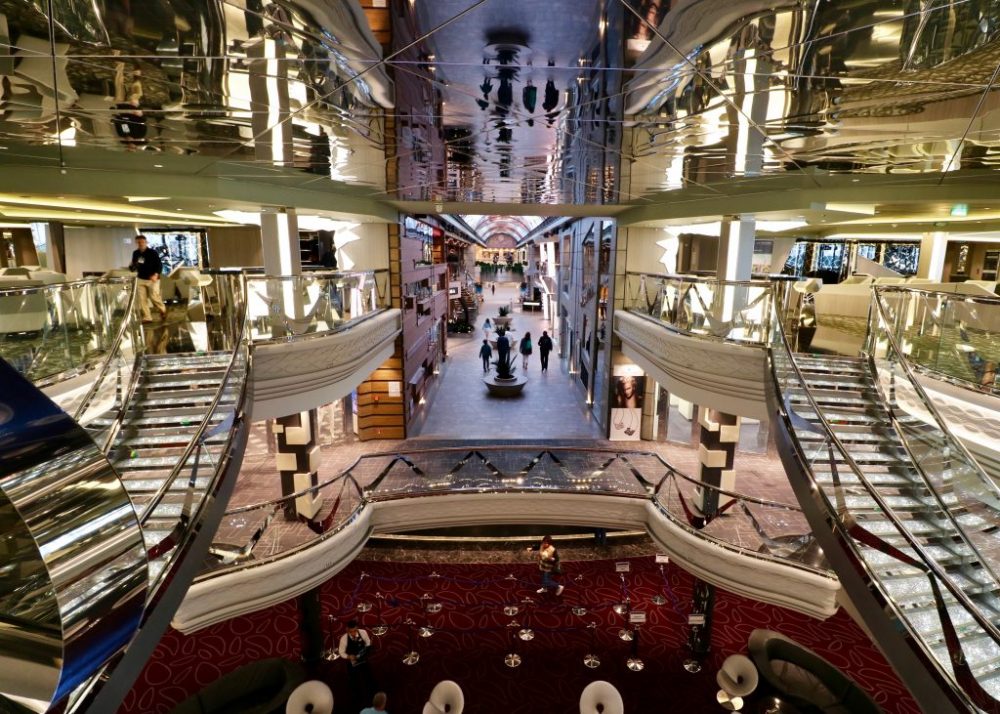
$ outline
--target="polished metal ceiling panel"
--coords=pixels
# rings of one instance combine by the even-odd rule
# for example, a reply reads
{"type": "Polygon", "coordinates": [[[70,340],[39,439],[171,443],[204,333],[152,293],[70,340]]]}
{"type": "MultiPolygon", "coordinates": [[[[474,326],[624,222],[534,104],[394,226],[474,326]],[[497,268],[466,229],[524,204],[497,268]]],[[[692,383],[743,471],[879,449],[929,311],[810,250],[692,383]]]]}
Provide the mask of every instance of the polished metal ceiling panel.
{"type": "Polygon", "coordinates": [[[860,0],[837,2],[770,0],[549,0],[390,0],[384,19],[390,30],[384,46],[377,42],[357,1],[303,0],[151,0],[129,3],[64,0],[40,0],[0,0],[0,143],[11,157],[27,145],[51,149],[51,160],[73,166],[85,149],[148,155],[151,167],[163,154],[200,159],[195,172],[244,178],[306,175],[320,187],[326,180],[362,187],[370,197],[403,200],[554,204],[647,203],[666,191],[695,186],[711,191],[731,179],[788,173],[839,172],[949,174],[996,167],[1000,125],[996,83],[1000,62],[1000,4],[983,0],[860,0]]]}

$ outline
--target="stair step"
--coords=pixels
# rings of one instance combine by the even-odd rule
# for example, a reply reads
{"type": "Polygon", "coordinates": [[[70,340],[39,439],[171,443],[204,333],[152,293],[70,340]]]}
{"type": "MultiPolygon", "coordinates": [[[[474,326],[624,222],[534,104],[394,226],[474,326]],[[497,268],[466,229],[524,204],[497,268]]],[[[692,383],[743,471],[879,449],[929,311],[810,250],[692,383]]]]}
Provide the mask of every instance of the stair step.
{"type": "MultiPolygon", "coordinates": [[[[122,478],[122,482],[129,493],[155,493],[160,489],[169,472],[165,471],[158,473],[146,473],[142,475],[132,475],[122,478]]],[[[171,485],[168,491],[184,491],[188,489],[189,474],[180,474],[171,485]]],[[[204,491],[209,484],[212,475],[198,476],[195,480],[195,491],[204,491]]]]}

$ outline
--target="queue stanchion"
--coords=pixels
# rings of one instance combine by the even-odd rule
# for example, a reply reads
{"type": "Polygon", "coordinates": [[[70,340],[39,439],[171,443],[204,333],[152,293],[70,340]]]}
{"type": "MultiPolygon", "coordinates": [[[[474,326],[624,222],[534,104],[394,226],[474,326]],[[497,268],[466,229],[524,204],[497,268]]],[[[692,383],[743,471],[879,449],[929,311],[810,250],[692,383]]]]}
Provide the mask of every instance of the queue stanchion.
{"type": "MultiPolygon", "coordinates": [[[[424,614],[425,624],[419,628],[418,633],[421,638],[428,638],[434,635],[434,630],[430,622],[429,616],[431,612],[432,596],[428,593],[424,593],[421,597],[421,608],[424,614]]],[[[437,608],[434,612],[440,611],[440,603],[437,603],[437,608]]]]}
{"type": "Polygon", "coordinates": [[[402,623],[408,626],[408,652],[403,655],[402,662],[406,665],[414,665],[419,661],[420,656],[416,649],[416,623],[410,618],[408,618],[402,623]]]}
{"type": "Polygon", "coordinates": [[[506,616],[512,617],[518,614],[519,608],[516,602],[516,589],[520,586],[517,578],[513,573],[509,573],[504,579],[509,584],[512,589],[511,598],[503,607],[503,611],[506,616]]]}
{"type": "MultiPolygon", "coordinates": [[[[372,603],[366,600],[362,600],[357,603],[356,608],[357,612],[362,614],[369,612],[372,608],[372,603]]],[[[371,577],[365,572],[361,572],[360,579],[362,582],[371,577]]]]}
{"type": "Polygon", "coordinates": [[[334,661],[340,658],[338,647],[337,633],[335,624],[338,619],[335,615],[328,615],[327,618],[329,626],[331,641],[331,647],[324,653],[323,657],[328,661],[334,661]]]}
{"type": "MultiPolygon", "coordinates": [[[[661,554],[656,554],[655,559],[662,579],[664,583],[665,590],[669,591],[669,584],[664,569],[664,564],[668,562],[668,556],[661,554]]],[[[652,599],[653,605],[661,606],[667,603],[667,600],[661,592],[658,592],[652,599]]]]}
{"type": "Polygon", "coordinates": [[[601,663],[600,657],[597,653],[597,621],[592,621],[586,627],[590,631],[589,640],[589,650],[583,658],[583,662],[586,667],[593,669],[599,667],[601,663]]]}
{"type": "Polygon", "coordinates": [[[535,601],[529,597],[525,597],[522,601],[523,605],[524,619],[523,627],[520,628],[517,635],[522,641],[530,641],[534,639],[535,634],[529,623],[530,621],[531,609],[535,601]]]}
{"type": "Polygon", "coordinates": [[[376,592],[376,613],[379,621],[371,628],[372,633],[376,636],[380,637],[386,634],[389,628],[385,621],[383,613],[384,595],[380,592],[376,592]]]}
{"type": "Polygon", "coordinates": [[[639,654],[640,632],[640,624],[636,622],[634,629],[634,639],[632,639],[631,654],[626,663],[627,668],[632,671],[637,672],[644,670],[644,663],[639,654]]]}
{"type": "Polygon", "coordinates": [[[520,642],[518,632],[519,624],[513,620],[507,626],[512,632],[512,636],[508,637],[511,643],[511,651],[504,656],[504,664],[510,668],[515,668],[521,665],[522,658],[518,651],[520,642]]]}

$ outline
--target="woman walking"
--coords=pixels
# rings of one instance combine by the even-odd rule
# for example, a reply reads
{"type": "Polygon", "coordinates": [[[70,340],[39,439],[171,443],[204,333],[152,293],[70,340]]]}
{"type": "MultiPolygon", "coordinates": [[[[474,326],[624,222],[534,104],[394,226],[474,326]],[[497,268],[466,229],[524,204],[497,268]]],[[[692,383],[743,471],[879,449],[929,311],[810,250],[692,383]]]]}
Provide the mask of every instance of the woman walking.
{"type": "Polygon", "coordinates": [[[521,340],[519,346],[519,350],[523,358],[523,368],[527,370],[529,358],[532,353],[532,345],[530,332],[526,332],[524,337],[521,340]]]}
{"type": "Polygon", "coordinates": [[[489,318],[487,317],[483,325],[483,333],[484,339],[489,339],[489,334],[492,328],[492,326],[489,318]]]}
{"type": "Polygon", "coordinates": [[[565,587],[554,580],[554,575],[560,575],[562,571],[559,554],[550,536],[546,534],[537,548],[528,547],[528,551],[537,551],[538,566],[541,574],[541,587],[536,591],[540,594],[553,590],[557,596],[562,594],[565,587]]]}

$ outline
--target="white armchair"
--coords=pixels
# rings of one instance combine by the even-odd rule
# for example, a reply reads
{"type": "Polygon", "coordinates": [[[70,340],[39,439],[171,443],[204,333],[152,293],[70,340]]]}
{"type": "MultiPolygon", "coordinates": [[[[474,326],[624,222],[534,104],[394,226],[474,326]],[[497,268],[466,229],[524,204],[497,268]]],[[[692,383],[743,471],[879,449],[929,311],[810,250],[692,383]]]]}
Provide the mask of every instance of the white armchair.
{"type": "Polygon", "coordinates": [[[423,708],[423,714],[461,714],[464,709],[464,694],[461,688],[455,681],[445,680],[438,683],[432,691],[429,700],[423,708]]]}
{"type": "Polygon", "coordinates": [[[611,683],[601,680],[592,682],[585,687],[581,695],[579,706],[581,714],[624,714],[624,703],[620,693],[611,683]]]}
{"type": "Polygon", "coordinates": [[[311,680],[303,683],[294,689],[287,701],[285,710],[286,714],[332,714],[334,707],[334,698],[331,690],[324,682],[317,680],[311,680]]]}
{"type": "Polygon", "coordinates": [[[757,688],[759,681],[759,675],[755,665],[749,658],[741,654],[735,654],[726,658],[717,674],[717,682],[720,688],[726,692],[731,698],[748,696],[757,688]]]}

